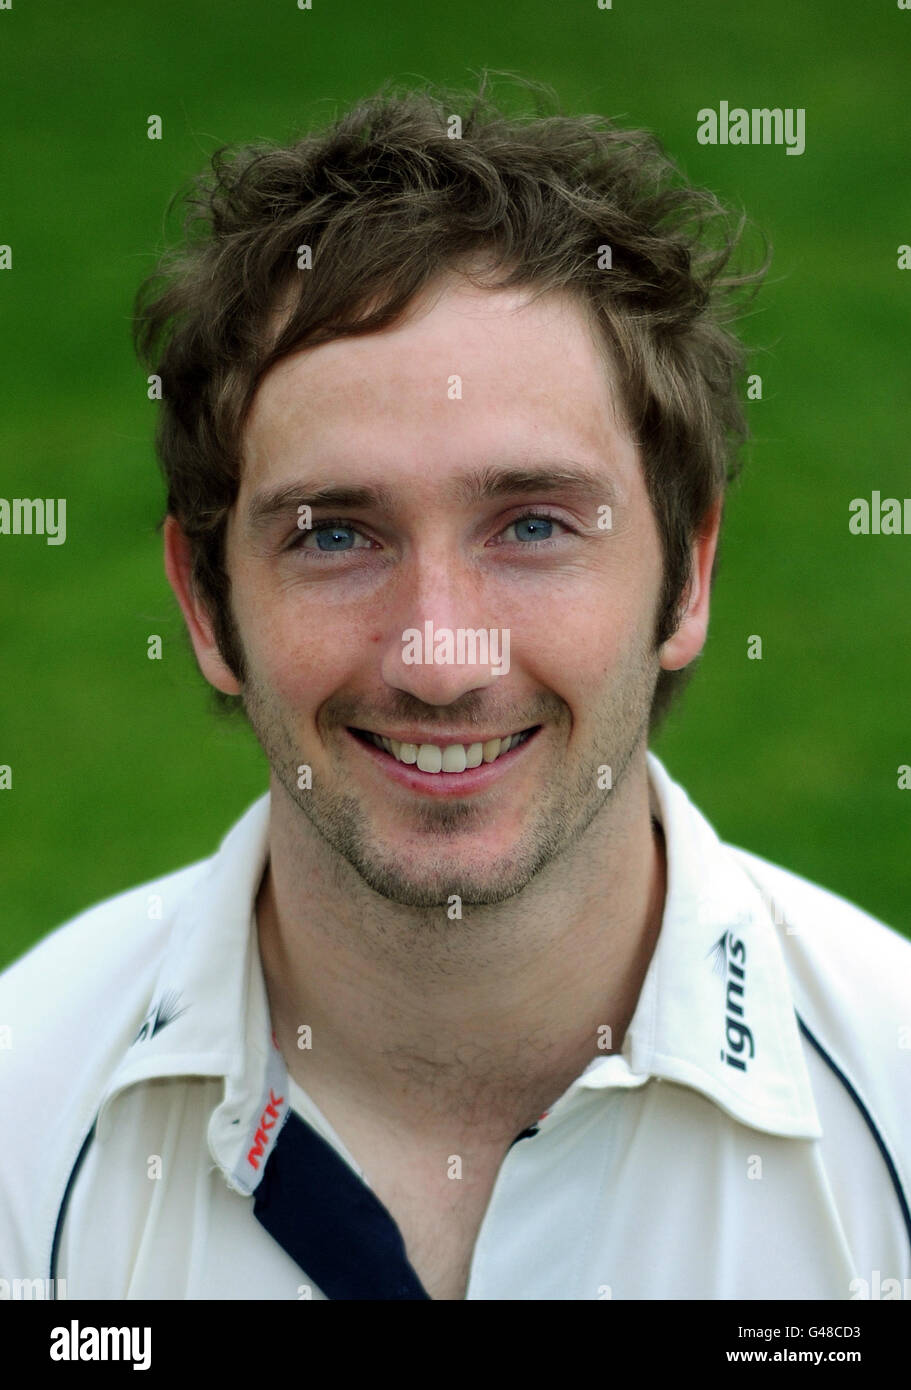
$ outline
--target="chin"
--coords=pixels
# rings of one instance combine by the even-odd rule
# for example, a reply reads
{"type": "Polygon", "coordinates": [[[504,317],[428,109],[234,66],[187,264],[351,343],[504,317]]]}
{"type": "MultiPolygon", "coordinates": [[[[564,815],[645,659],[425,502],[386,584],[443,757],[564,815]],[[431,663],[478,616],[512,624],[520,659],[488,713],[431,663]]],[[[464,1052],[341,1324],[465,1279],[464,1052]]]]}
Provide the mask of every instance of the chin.
{"type": "Polygon", "coordinates": [[[438,911],[447,915],[450,920],[457,920],[458,905],[465,907],[491,905],[502,902],[515,895],[524,887],[526,879],[516,882],[506,877],[502,871],[495,868],[473,873],[455,865],[443,875],[437,870],[424,876],[404,876],[399,860],[393,864],[361,863],[353,865],[371,889],[390,901],[412,908],[438,911]]]}

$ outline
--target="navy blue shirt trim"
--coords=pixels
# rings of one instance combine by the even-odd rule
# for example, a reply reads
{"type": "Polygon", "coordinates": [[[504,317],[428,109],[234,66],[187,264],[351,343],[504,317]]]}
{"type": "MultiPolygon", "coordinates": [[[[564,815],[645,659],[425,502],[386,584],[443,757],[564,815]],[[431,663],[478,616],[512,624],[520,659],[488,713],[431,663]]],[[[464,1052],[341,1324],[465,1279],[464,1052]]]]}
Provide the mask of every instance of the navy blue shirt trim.
{"type": "Polygon", "coordinates": [[[334,1148],[291,1109],[276,1141],[254,1195],[254,1214],[261,1224],[330,1300],[425,1300],[430,1298],[407,1257],[404,1240],[391,1214],[334,1148]]]}
{"type": "Polygon", "coordinates": [[[58,1213],[53,1239],[50,1261],[50,1278],[53,1291],[52,1297],[56,1300],[56,1268],[65,1217],[76,1178],[89,1147],[95,1136],[97,1121],[97,1116],[81,1147],[70,1174],[58,1213]]]}
{"type": "Polygon", "coordinates": [[[911,1210],[893,1159],[884,1139],[870,1113],[856,1089],[841,1069],[803,1021],[799,1014],[794,1011],[800,1030],[845,1088],[860,1111],[876,1143],[884,1162],[897,1198],[908,1237],[911,1242],[911,1210]]]}

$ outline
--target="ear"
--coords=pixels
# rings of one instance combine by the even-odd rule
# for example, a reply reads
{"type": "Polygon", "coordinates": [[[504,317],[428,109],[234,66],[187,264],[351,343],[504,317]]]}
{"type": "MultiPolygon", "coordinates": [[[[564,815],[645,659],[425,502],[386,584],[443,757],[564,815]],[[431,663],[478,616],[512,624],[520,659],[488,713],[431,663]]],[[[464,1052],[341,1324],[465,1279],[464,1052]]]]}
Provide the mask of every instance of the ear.
{"type": "Polygon", "coordinates": [[[167,576],[182,611],[199,666],[206,679],[217,689],[228,695],[240,695],[241,687],[219,652],[209,612],[197,594],[192,579],[192,553],[190,544],[175,517],[168,515],[164,524],[164,563],[167,576]]]}
{"type": "Polygon", "coordinates": [[[721,523],[723,504],[720,497],[706,513],[693,545],[692,558],[692,576],[687,590],[686,603],[678,629],[660,648],[660,666],[669,671],[682,669],[695,659],[703,649],[708,630],[711,577],[721,523]]]}

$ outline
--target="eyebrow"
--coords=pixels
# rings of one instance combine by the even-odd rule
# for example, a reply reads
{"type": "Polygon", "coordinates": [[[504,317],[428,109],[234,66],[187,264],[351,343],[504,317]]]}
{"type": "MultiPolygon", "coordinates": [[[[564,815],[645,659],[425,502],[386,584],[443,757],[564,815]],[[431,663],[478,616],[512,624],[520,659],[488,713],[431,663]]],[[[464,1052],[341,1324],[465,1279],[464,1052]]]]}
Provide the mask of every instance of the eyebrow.
{"type": "MultiPolygon", "coordinates": [[[[616,506],[619,490],[613,479],[586,466],[569,460],[560,460],[551,464],[500,468],[486,466],[453,479],[452,496],[458,502],[473,504],[517,493],[585,493],[616,506]]],[[[395,491],[384,485],[317,484],[302,479],[263,490],[254,494],[247,511],[247,527],[254,532],[261,531],[277,519],[287,515],[295,515],[301,504],[316,508],[395,510],[395,491]]]]}

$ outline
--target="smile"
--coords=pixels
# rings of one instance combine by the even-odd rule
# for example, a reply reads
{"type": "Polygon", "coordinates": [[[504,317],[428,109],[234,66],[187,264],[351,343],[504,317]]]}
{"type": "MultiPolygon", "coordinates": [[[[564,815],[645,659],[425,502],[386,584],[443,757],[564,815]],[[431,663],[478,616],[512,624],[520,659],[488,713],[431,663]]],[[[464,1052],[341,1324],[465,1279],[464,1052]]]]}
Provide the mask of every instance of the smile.
{"type": "Polygon", "coordinates": [[[362,729],[350,729],[351,733],[363,742],[367,742],[390,755],[399,763],[416,766],[419,771],[430,774],[458,774],[499,760],[528,740],[540,726],[535,726],[516,733],[469,743],[453,742],[439,743],[401,741],[362,729]]]}

